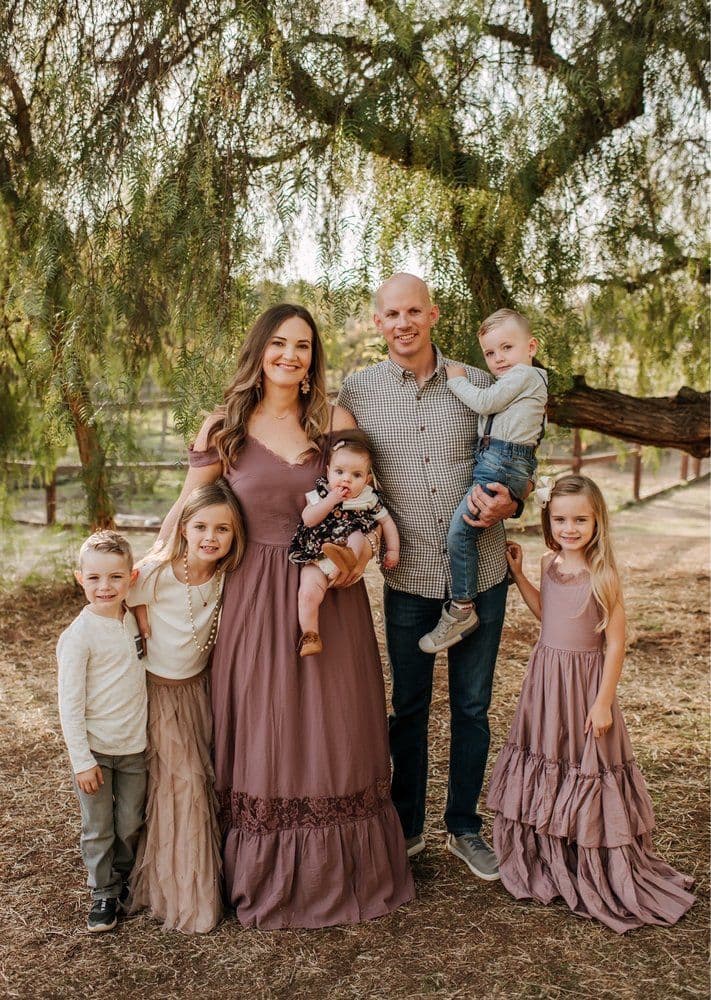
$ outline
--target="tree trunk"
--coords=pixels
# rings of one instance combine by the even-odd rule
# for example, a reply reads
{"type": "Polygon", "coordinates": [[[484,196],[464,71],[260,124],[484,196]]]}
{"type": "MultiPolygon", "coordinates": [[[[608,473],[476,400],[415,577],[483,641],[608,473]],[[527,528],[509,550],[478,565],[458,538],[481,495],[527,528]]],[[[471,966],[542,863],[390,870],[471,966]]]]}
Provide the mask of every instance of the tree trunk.
{"type": "Polygon", "coordinates": [[[549,399],[548,418],[560,426],[585,428],[640,444],[679,449],[698,459],[708,457],[710,452],[710,428],[709,411],[711,392],[702,393],[683,386],[675,397],[633,397],[616,391],[589,387],[582,376],[577,376],[571,389],[549,399]]]}
{"type": "MultiPolygon", "coordinates": [[[[110,494],[106,463],[106,454],[95,425],[89,421],[93,408],[89,391],[77,358],[77,363],[73,368],[71,382],[64,376],[61,388],[62,398],[70,414],[82,469],[82,478],[86,500],[87,517],[92,530],[97,530],[114,527],[114,505],[110,494]]],[[[48,333],[56,366],[61,367],[65,362],[64,355],[66,348],[66,330],[61,322],[57,320],[48,333]]],[[[53,291],[53,302],[59,302],[56,287],[53,291]]],[[[54,315],[61,315],[58,307],[54,315]]]]}

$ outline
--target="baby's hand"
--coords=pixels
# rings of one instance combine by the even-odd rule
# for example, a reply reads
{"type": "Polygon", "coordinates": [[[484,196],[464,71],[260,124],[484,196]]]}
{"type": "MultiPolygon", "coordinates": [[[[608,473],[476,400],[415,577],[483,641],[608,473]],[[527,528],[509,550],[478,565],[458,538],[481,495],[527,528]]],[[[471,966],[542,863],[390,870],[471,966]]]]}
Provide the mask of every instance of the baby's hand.
{"type": "Polygon", "coordinates": [[[382,561],[383,568],[392,569],[396,568],[399,562],[400,555],[398,551],[394,550],[387,550],[384,555],[382,561]]]}
{"type": "Polygon", "coordinates": [[[340,486],[330,489],[326,498],[334,507],[345,499],[347,498],[348,492],[347,488],[340,486]]]}
{"type": "Polygon", "coordinates": [[[584,731],[587,734],[591,727],[593,734],[596,739],[608,732],[612,725],[612,717],[611,706],[600,704],[596,701],[591,708],[586,718],[584,731]]]}
{"type": "Polygon", "coordinates": [[[521,547],[518,543],[507,541],[506,546],[506,558],[511,571],[514,576],[522,574],[523,570],[522,562],[523,558],[523,552],[521,547]]]}
{"type": "Polygon", "coordinates": [[[102,770],[99,765],[97,765],[87,770],[76,773],[75,777],[77,785],[82,792],[91,795],[96,794],[104,783],[102,770]]]}
{"type": "Polygon", "coordinates": [[[457,364],[448,364],[444,367],[446,367],[447,378],[451,379],[462,376],[466,377],[466,372],[465,368],[461,365],[457,364]]]}

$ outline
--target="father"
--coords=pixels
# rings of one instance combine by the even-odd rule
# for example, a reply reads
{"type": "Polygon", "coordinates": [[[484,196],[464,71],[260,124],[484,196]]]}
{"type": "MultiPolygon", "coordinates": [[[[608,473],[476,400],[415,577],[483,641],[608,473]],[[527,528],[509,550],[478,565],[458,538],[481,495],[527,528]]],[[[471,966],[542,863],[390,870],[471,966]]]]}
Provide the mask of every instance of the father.
{"type": "MultiPolygon", "coordinates": [[[[387,645],[392,671],[393,686],[390,743],[393,765],[392,797],[400,817],[410,857],[425,849],[423,833],[428,765],[428,722],[435,656],[419,650],[418,639],[435,627],[451,585],[446,538],[452,515],[471,483],[472,458],[477,438],[477,417],[447,389],[446,360],[429,336],[440,314],[424,282],[411,274],[395,274],[376,293],[375,325],[387,342],[388,359],[346,378],[337,403],[350,411],[375,446],[375,473],[402,536],[399,567],[385,571],[384,603],[387,645]]],[[[476,525],[490,528],[479,537],[479,594],[475,603],[480,622],[479,629],[448,650],[451,729],[449,780],[445,818],[448,850],[466,863],[474,874],[489,881],[499,877],[496,855],[480,834],[482,821],[476,810],[489,748],[488,708],[507,595],[504,519],[518,512],[505,487],[494,486],[494,497],[477,490],[473,498],[480,512],[476,525]]],[[[466,374],[475,385],[487,387],[492,380],[484,372],[469,367],[466,374]]]]}

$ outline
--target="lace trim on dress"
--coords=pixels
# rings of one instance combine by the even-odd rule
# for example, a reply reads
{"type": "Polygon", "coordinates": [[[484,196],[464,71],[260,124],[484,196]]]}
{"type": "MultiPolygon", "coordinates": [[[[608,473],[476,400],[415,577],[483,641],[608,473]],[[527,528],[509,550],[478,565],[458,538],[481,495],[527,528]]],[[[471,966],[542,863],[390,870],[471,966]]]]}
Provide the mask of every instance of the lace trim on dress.
{"type": "Polygon", "coordinates": [[[380,779],[372,785],[350,795],[338,796],[291,798],[260,798],[230,789],[217,793],[220,807],[220,823],[223,829],[233,827],[249,833],[263,834],[287,829],[327,827],[370,817],[382,811],[390,799],[390,783],[388,779],[380,779]]]}
{"type": "Polygon", "coordinates": [[[583,569],[575,573],[569,574],[565,574],[559,571],[555,564],[555,560],[551,560],[546,571],[556,582],[563,584],[578,584],[587,580],[590,576],[588,569],[583,569]]]}

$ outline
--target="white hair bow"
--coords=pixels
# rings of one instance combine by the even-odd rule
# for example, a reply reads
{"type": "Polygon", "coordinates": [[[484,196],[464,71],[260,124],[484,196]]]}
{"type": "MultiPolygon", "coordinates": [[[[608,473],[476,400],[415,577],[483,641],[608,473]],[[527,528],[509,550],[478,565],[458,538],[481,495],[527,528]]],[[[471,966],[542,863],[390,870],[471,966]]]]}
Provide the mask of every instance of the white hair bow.
{"type": "Polygon", "coordinates": [[[542,476],[537,482],[534,491],[534,496],[536,504],[541,508],[545,508],[550,501],[552,492],[555,482],[554,477],[550,476],[542,476]]]}

